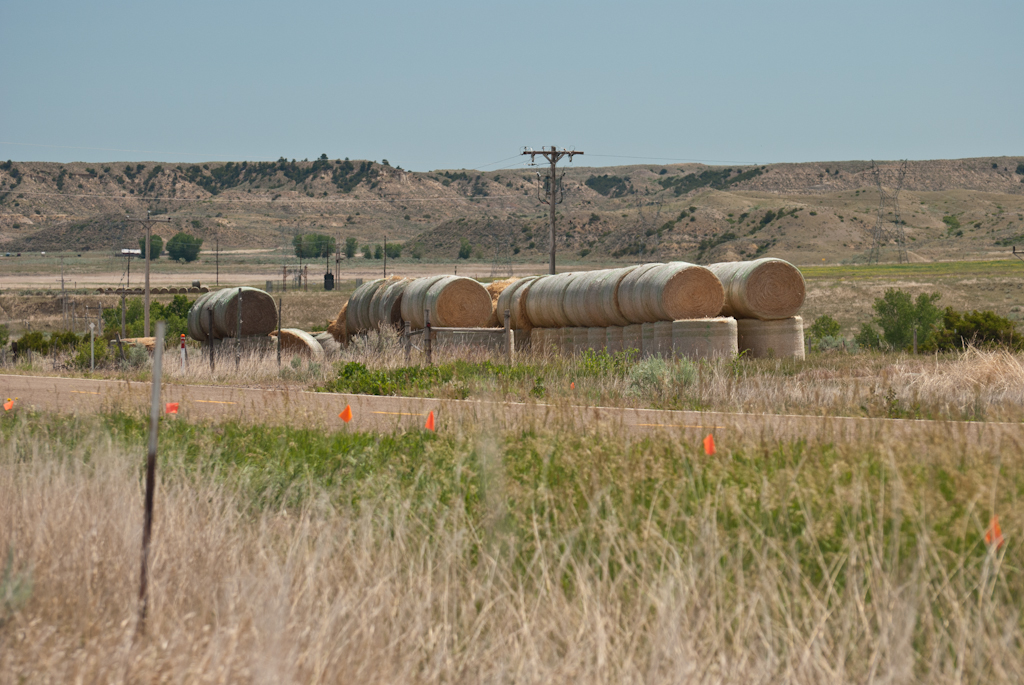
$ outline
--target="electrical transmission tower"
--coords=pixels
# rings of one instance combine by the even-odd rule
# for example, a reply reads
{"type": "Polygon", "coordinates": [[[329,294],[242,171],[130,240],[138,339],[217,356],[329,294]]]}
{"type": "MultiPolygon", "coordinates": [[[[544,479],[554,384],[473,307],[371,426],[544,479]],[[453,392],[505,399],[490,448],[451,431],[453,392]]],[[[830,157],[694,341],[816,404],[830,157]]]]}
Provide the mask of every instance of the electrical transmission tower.
{"type": "MultiPolygon", "coordinates": [[[[508,221],[508,230],[503,235],[499,235],[496,231],[494,234],[495,252],[494,260],[492,264],[491,275],[492,278],[498,278],[502,277],[507,278],[513,276],[512,255],[513,257],[514,228],[512,222],[508,221]]],[[[488,227],[490,230],[491,224],[489,220],[488,227]]]]}
{"type": "Polygon", "coordinates": [[[907,254],[904,226],[900,218],[898,197],[907,172],[908,163],[905,159],[898,168],[884,171],[872,162],[872,173],[879,192],[879,207],[877,221],[872,233],[873,242],[868,260],[869,264],[878,263],[880,259],[882,248],[894,241],[897,249],[898,263],[910,263],[907,254]],[[888,212],[892,214],[891,222],[887,216],[888,212]]]}
{"type": "Polygon", "coordinates": [[[551,146],[549,150],[542,149],[537,151],[527,148],[522,151],[521,155],[531,155],[531,165],[536,165],[535,159],[538,154],[542,156],[550,163],[550,169],[546,182],[549,210],[550,236],[550,249],[549,274],[556,274],[556,205],[562,202],[564,198],[564,190],[562,186],[562,178],[557,175],[556,166],[558,161],[567,156],[571,162],[574,155],[584,155],[582,151],[557,150],[555,146],[551,146]]]}

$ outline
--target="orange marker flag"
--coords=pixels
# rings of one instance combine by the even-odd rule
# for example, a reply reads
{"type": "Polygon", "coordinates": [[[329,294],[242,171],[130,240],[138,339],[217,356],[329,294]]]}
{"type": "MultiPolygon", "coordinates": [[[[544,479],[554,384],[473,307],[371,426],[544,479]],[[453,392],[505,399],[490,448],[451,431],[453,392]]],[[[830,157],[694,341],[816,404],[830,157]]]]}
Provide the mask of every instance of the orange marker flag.
{"type": "Polygon", "coordinates": [[[344,422],[349,423],[352,419],[352,411],[350,405],[346,405],[343,411],[339,414],[339,418],[341,418],[344,422]]]}
{"type": "Polygon", "coordinates": [[[575,385],[574,382],[571,382],[570,387],[571,390],[574,390],[575,385]]]}
{"type": "Polygon", "coordinates": [[[710,456],[715,454],[716,452],[715,442],[712,434],[708,434],[703,441],[703,446],[706,454],[710,456]]]}
{"type": "Polygon", "coordinates": [[[5,411],[9,411],[13,408],[14,404],[12,399],[11,398],[7,398],[6,402],[2,405],[5,411]]]}
{"type": "Polygon", "coordinates": [[[179,403],[176,402],[172,403],[166,403],[165,409],[165,413],[170,414],[177,414],[179,407],[179,403]]]}
{"type": "Polygon", "coordinates": [[[426,430],[435,431],[435,419],[433,411],[430,411],[428,414],[425,426],[426,430]]]}
{"type": "Polygon", "coordinates": [[[997,515],[993,515],[988,529],[985,535],[985,542],[989,545],[995,545],[996,549],[998,549],[1002,547],[1005,541],[1001,531],[1001,529],[997,515]]]}

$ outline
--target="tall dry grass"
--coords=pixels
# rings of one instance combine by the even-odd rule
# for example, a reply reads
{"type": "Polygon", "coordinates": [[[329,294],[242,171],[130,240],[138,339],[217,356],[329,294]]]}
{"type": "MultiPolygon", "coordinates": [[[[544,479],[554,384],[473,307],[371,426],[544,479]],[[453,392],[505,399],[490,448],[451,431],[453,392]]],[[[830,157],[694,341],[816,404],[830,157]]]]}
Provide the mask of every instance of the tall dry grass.
{"type": "MultiPolygon", "coordinates": [[[[144,637],[134,640],[141,521],[141,444],[131,449],[101,421],[79,427],[78,437],[38,416],[7,424],[0,450],[0,549],[11,552],[0,607],[0,682],[93,682],[544,682],[1016,683],[1024,679],[1019,520],[1003,522],[1011,543],[997,551],[978,542],[986,503],[1016,500],[1020,455],[1003,460],[1012,480],[996,493],[997,466],[985,455],[909,454],[880,445],[750,445],[710,459],[665,437],[633,446],[615,438],[585,439],[557,434],[490,436],[463,425],[461,435],[425,443],[428,454],[444,456],[445,469],[435,472],[423,458],[408,489],[399,483],[393,466],[383,466],[353,498],[351,481],[324,488],[317,479],[296,479],[292,498],[257,499],[231,475],[226,458],[192,468],[167,445],[158,486],[149,618],[144,637]],[[950,505],[921,474],[932,470],[958,482],[950,505]],[[445,482],[467,490],[449,497],[445,482]]],[[[218,433],[219,449],[231,449],[229,433],[218,433]]],[[[338,463],[373,449],[365,444],[338,463]]]]}

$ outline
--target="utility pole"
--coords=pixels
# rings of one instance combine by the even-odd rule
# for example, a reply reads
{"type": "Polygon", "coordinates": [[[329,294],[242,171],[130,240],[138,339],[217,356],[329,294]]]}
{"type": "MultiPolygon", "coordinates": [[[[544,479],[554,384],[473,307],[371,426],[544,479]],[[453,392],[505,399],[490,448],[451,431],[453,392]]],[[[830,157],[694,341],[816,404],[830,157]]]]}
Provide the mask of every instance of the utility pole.
{"type": "Polygon", "coordinates": [[[171,223],[170,216],[163,219],[155,219],[151,217],[149,210],[147,210],[147,214],[145,219],[126,216],[127,221],[142,223],[145,227],[146,231],[145,242],[145,275],[144,298],[144,337],[149,337],[150,329],[150,278],[151,244],[152,226],[156,223],[171,223]]]}
{"type": "Polygon", "coordinates": [[[385,280],[387,277],[387,237],[385,234],[384,237],[383,264],[383,276],[385,280]]]}
{"type": "Polygon", "coordinates": [[[219,237],[215,238],[216,246],[216,285],[219,286],[219,237]]]}
{"type": "Polygon", "coordinates": [[[574,155],[584,155],[582,151],[557,150],[555,146],[551,146],[549,150],[542,149],[537,151],[527,148],[521,154],[531,156],[531,165],[535,165],[535,157],[540,154],[550,163],[550,170],[548,180],[548,195],[550,230],[550,251],[549,274],[556,274],[556,205],[564,199],[564,192],[561,193],[562,199],[558,197],[561,190],[561,179],[556,176],[556,166],[558,161],[567,156],[571,162],[574,155]]]}

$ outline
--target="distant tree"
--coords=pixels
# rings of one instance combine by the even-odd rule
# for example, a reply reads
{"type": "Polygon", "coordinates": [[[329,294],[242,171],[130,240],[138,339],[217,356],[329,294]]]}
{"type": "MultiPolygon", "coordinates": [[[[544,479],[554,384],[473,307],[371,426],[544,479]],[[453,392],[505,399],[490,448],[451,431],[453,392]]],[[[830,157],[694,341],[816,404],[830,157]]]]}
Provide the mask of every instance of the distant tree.
{"type": "Polygon", "coordinates": [[[354,237],[347,237],[345,244],[345,255],[348,260],[354,258],[358,249],[358,240],[354,237]]]}
{"type": "MultiPolygon", "coordinates": [[[[943,312],[934,303],[942,297],[939,293],[927,294],[921,293],[915,301],[909,293],[896,289],[888,289],[882,298],[875,299],[873,307],[877,315],[874,321],[882,330],[881,339],[894,350],[905,350],[911,347],[916,326],[919,348],[928,346],[936,324],[942,318],[943,312]]],[[[865,324],[855,340],[862,346],[870,339],[873,329],[865,324]]]]}
{"type": "Polygon", "coordinates": [[[372,248],[368,245],[363,245],[361,250],[364,258],[368,260],[373,259],[373,252],[372,248]]]}
{"type": "MultiPolygon", "coordinates": [[[[151,259],[158,259],[163,250],[163,242],[161,237],[156,235],[151,235],[151,242],[152,254],[151,259]]],[[[146,255],[145,240],[144,237],[139,239],[139,246],[144,259],[146,255]]]]}
{"type": "Polygon", "coordinates": [[[469,259],[472,251],[472,247],[468,239],[462,238],[460,242],[460,248],[458,254],[458,259],[469,259]]]}
{"type": "Polygon", "coordinates": [[[293,238],[293,246],[297,257],[304,259],[309,259],[329,257],[335,250],[335,238],[314,232],[309,234],[297,235],[293,238]]]}
{"type": "Polygon", "coordinates": [[[401,243],[388,243],[386,249],[386,255],[391,259],[397,259],[401,257],[403,246],[401,243]]]}
{"type": "Polygon", "coordinates": [[[382,259],[384,255],[384,251],[381,245],[379,244],[374,247],[374,259],[378,260],[382,259]]]}
{"type": "Polygon", "coordinates": [[[1017,165],[1016,169],[1016,173],[1019,175],[1024,175],[1024,162],[1022,162],[1017,165]]]}
{"type": "Polygon", "coordinates": [[[168,241],[166,248],[169,256],[174,260],[181,260],[187,263],[194,261],[198,258],[203,241],[204,240],[180,231],[168,241]]]}
{"type": "Polygon", "coordinates": [[[411,249],[411,255],[414,259],[418,260],[422,259],[423,255],[423,245],[420,243],[414,243],[411,249]]]}

